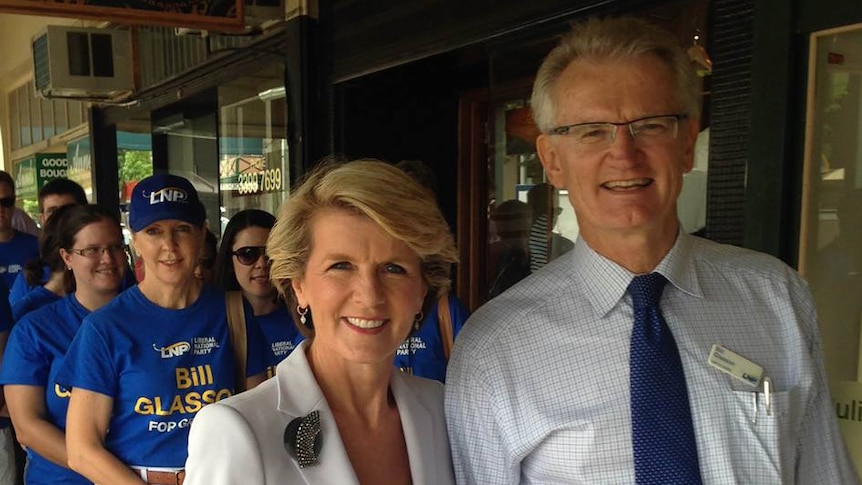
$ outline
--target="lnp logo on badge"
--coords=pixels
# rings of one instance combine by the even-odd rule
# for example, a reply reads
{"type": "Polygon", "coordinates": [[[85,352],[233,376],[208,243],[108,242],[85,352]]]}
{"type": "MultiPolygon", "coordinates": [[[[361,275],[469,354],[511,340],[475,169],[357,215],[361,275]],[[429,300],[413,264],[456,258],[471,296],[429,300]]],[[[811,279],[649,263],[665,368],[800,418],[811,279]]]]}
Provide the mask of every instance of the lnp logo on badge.
{"type": "Polygon", "coordinates": [[[167,359],[184,355],[187,351],[188,352],[191,348],[190,342],[182,341],[161,348],[157,347],[155,343],[153,345],[154,350],[160,353],[162,359],[167,359]]]}

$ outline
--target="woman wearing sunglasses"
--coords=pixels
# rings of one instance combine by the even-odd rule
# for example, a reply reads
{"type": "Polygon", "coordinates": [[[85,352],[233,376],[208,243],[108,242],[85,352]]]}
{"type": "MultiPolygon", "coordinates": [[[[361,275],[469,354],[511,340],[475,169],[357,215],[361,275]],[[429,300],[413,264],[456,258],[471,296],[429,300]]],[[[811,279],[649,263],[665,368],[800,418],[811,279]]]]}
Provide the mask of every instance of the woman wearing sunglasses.
{"type": "Polygon", "coordinates": [[[235,214],[230,220],[225,229],[217,258],[216,279],[225,291],[241,291],[244,298],[251,306],[256,319],[272,352],[273,366],[268,371],[268,378],[274,374],[275,365],[286,357],[304,338],[295,325],[289,312],[270,280],[270,265],[265,253],[266,241],[275,222],[274,216],[262,210],[250,209],[235,214]]]}
{"type": "Polygon", "coordinates": [[[250,311],[245,313],[247,358],[244,379],[236,379],[243,362],[236,361],[229,330],[224,292],[213,286],[206,285],[193,274],[205,239],[205,211],[192,184],[185,178],[159,173],[140,181],[132,191],[129,217],[133,246],[144,267],[143,281],[123,293],[98,312],[87,317],[71,345],[57,381],[71,389],[67,421],[67,445],[69,466],[93,482],[105,485],[157,483],[179,485],[183,481],[189,425],[201,407],[232,395],[240,386],[250,388],[263,381],[267,361],[263,338],[250,311]]]}
{"type": "Polygon", "coordinates": [[[27,450],[27,465],[24,478],[27,485],[56,484],[88,484],[88,480],[68,468],[64,431],[69,397],[69,391],[54,384],[57,372],[63,362],[68,348],[86,316],[105,305],[119,293],[127,266],[121,230],[117,217],[104,207],[96,205],[65,206],[53,214],[45,225],[45,234],[57,235],[58,255],[64,267],[69,269],[61,278],[66,297],[28,313],[13,328],[4,357],[0,382],[4,385],[8,406],[19,441],[27,450]]]}

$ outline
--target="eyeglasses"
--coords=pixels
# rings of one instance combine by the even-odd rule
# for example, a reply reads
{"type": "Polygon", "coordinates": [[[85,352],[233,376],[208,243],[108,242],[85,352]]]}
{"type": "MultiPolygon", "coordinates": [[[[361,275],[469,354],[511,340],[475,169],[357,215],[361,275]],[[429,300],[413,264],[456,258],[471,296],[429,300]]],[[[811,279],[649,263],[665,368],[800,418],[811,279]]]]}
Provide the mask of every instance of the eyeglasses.
{"type": "Polygon", "coordinates": [[[0,205],[4,208],[10,208],[14,206],[15,204],[15,197],[7,197],[3,198],[0,198],[0,205]]]}
{"type": "Polygon", "coordinates": [[[238,262],[243,265],[248,266],[254,265],[262,256],[265,258],[265,262],[269,261],[265,254],[265,246],[248,246],[246,247],[242,247],[232,252],[231,254],[236,257],[238,262]]]}
{"type": "Polygon", "coordinates": [[[607,122],[591,122],[566,125],[554,128],[549,133],[553,135],[566,136],[576,143],[586,145],[609,144],[615,141],[619,127],[626,127],[634,140],[643,144],[670,140],[677,138],[679,121],[687,119],[688,114],[651,116],[621,123],[607,122]]]}
{"type": "Polygon", "coordinates": [[[101,258],[103,254],[107,253],[110,255],[114,255],[122,253],[125,253],[125,247],[122,243],[113,245],[98,247],[100,246],[92,246],[80,249],[68,249],[68,251],[89,259],[96,259],[101,258]]]}

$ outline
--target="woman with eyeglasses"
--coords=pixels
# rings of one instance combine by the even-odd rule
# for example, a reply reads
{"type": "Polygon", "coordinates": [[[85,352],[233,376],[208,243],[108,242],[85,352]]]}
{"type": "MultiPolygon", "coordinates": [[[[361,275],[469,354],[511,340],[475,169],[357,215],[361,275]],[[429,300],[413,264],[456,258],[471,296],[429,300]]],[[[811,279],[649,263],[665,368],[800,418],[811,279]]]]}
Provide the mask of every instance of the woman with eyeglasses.
{"type": "Polygon", "coordinates": [[[28,313],[14,326],[4,356],[0,381],[3,385],[10,413],[19,441],[27,450],[27,465],[24,478],[27,485],[56,484],[89,484],[88,480],[68,468],[65,438],[66,413],[69,400],[68,390],[54,384],[56,375],[64,360],[68,348],[86,316],[110,302],[120,291],[126,269],[126,260],[121,229],[116,215],[99,205],[66,206],[53,213],[44,228],[45,234],[57,235],[58,255],[67,271],[61,278],[66,297],[28,313]]]}
{"type": "Polygon", "coordinates": [[[206,405],[235,394],[238,389],[253,387],[263,381],[267,364],[264,340],[249,308],[245,313],[245,339],[247,357],[239,361],[228,323],[225,295],[220,289],[205,284],[193,275],[206,237],[205,211],[193,186],[186,178],[160,173],[141,180],[132,191],[129,220],[134,251],[144,264],[143,281],[126,291],[101,310],[87,317],[72,343],[56,382],[72,389],[67,416],[66,440],[69,466],[97,484],[179,484],[183,481],[189,426],[198,411],[206,405]]]}
{"type": "Polygon", "coordinates": [[[241,291],[243,297],[250,305],[271,351],[272,367],[268,369],[267,377],[274,375],[275,365],[286,357],[304,338],[295,325],[289,311],[270,280],[270,264],[265,252],[266,241],[275,222],[275,218],[272,214],[256,209],[248,209],[237,213],[230,220],[225,229],[217,257],[216,276],[217,281],[225,291],[241,291]]]}

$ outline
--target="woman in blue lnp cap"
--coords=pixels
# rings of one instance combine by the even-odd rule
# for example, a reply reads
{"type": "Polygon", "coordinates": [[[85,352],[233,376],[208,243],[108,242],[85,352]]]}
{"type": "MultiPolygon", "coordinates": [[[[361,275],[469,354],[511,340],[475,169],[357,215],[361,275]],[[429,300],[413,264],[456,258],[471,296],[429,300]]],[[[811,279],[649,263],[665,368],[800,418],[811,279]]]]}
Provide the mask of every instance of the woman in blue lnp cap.
{"type": "Polygon", "coordinates": [[[195,269],[205,238],[205,211],[192,184],[182,177],[158,173],[139,182],[131,195],[129,222],[135,254],[143,261],[145,278],[99,311],[87,317],[72,344],[56,382],[71,389],[66,431],[69,466],[93,482],[103,484],[179,484],[183,482],[189,426],[196,413],[204,406],[262,382],[267,362],[262,336],[249,307],[245,307],[247,357],[245,380],[237,380],[238,365],[231,340],[224,294],[195,277],[195,269]]]}

